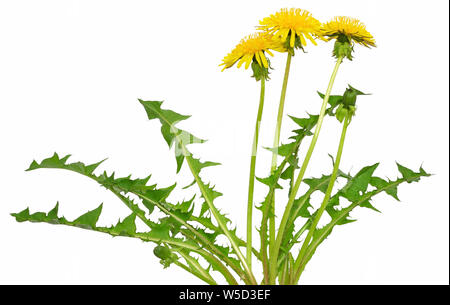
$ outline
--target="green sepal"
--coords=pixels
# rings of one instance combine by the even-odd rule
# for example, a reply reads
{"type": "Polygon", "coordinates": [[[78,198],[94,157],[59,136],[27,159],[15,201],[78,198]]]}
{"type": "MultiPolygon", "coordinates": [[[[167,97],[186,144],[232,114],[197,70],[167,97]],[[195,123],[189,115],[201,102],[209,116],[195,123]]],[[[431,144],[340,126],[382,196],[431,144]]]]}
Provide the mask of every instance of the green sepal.
{"type": "Polygon", "coordinates": [[[352,54],[354,50],[353,45],[349,40],[347,36],[342,34],[337,37],[337,38],[334,45],[333,51],[333,55],[335,58],[339,58],[343,57],[348,59],[351,61],[353,58],[352,54]]]}
{"type": "Polygon", "coordinates": [[[301,40],[299,36],[293,31],[291,30],[287,36],[286,40],[283,42],[283,46],[287,51],[289,53],[293,56],[295,55],[295,49],[300,49],[304,52],[305,52],[304,47],[301,42],[301,40]],[[293,35],[294,33],[295,37],[294,47],[291,47],[290,45],[290,41],[292,33],[293,35]]]}
{"type": "MultiPolygon", "coordinates": [[[[329,115],[335,115],[337,120],[342,123],[347,116],[350,120],[354,115],[356,111],[356,100],[358,95],[370,95],[360,91],[360,90],[356,89],[350,85],[349,85],[342,96],[334,95],[336,96],[330,96],[329,100],[330,108],[326,110],[329,115]],[[333,114],[333,110],[337,107],[336,111],[333,114]]],[[[324,94],[318,93],[323,98],[324,98],[324,94]]]]}
{"type": "Polygon", "coordinates": [[[256,81],[259,81],[264,78],[266,80],[270,80],[269,74],[270,64],[270,62],[268,58],[266,58],[269,66],[268,68],[266,68],[262,66],[257,62],[255,58],[254,58],[252,62],[251,66],[253,73],[252,77],[255,78],[256,81]]]}
{"type": "Polygon", "coordinates": [[[342,103],[347,109],[351,109],[348,107],[355,106],[356,106],[356,100],[358,95],[368,95],[370,94],[366,94],[357,89],[353,88],[352,86],[348,85],[348,87],[343,94],[342,103]]]}
{"type": "Polygon", "coordinates": [[[341,124],[344,120],[348,115],[349,111],[341,104],[337,109],[336,112],[336,118],[341,124]]]}

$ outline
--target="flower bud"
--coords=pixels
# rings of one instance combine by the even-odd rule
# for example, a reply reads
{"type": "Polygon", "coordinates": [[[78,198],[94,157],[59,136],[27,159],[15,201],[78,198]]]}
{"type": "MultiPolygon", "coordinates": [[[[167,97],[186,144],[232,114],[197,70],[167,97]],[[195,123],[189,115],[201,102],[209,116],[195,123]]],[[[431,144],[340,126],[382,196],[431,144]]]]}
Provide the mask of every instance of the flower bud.
{"type": "Polygon", "coordinates": [[[345,118],[347,115],[351,119],[354,115],[356,111],[356,100],[358,95],[366,95],[366,94],[356,89],[349,85],[348,86],[348,87],[344,93],[335,114],[339,122],[342,122],[345,118]]]}
{"type": "Polygon", "coordinates": [[[155,247],[153,251],[154,255],[159,258],[165,260],[163,259],[167,259],[171,258],[172,253],[171,252],[168,248],[164,246],[159,245],[155,247]]]}
{"type": "Polygon", "coordinates": [[[343,96],[342,102],[344,106],[348,107],[351,106],[355,106],[356,104],[356,100],[358,93],[352,88],[347,88],[343,96]]]}

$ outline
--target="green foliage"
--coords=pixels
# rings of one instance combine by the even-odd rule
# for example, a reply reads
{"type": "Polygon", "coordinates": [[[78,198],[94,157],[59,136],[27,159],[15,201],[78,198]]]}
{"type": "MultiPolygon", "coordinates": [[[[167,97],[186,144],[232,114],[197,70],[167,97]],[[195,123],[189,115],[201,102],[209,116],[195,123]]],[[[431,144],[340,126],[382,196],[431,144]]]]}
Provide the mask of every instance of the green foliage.
{"type": "Polygon", "coordinates": [[[119,221],[115,226],[107,227],[99,227],[96,225],[100,216],[102,209],[102,204],[95,209],[84,214],[72,221],[68,221],[65,217],[58,217],[59,202],[51,211],[47,212],[49,213],[38,212],[31,214],[30,213],[28,208],[18,213],[12,213],[11,215],[16,218],[16,221],[21,222],[29,221],[30,222],[43,222],[53,224],[58,224],[70,226],[107,233],[113,236],[133,236],[136,232],[136,227],[135,222],[136,216],[135,214],[131,214],[122,221],[119,221]]]}
{"type": "Polygon", "coordinates": [[[397,191],[399,185],[406,182],[409,183],[418,181],[423,177],[427,177],[431,175],[426,173],[422,167],[416,172],[398,164],[399,171],[403,177],[392,181],[380,178],[373,175],[379,163],[373,165],[364,167],[353,177],[347,180],[346,185],[338,191],[330,200],[326,210],[332,219],[328,224],[314,232],[313,240],[309,246],[307,255],[304,264],[309,260],[316,249],[331,233],[333,229],[336,225],[343,225],[357,220],[350,218],[350,213],[357,207],[369,208],[375,211],[379,212],[372,204],[373,197],[383,192],[398,200],[397,191]],[[345,198],[351,203],[345,207],[340,204],[340,198],[345,198]],[[375,188],[369,189],[369,184],[375,188]]]}
{"type": "MultiPolygon", "coordinates": [[[[190,117],[188,116],[179,114],[173,111],[160,108],[163,102],[155,101],[147,101],[139,100],[144,107],[150,120],[157,119],[160,121],[162,134],[169,146],[175,145],[175,152],[178,166],[177,173],[180,170],[184,160],[186,159],[190,169],[201,192],[201,195],[204,200],[200,217],[208,210],[212,212],[216,220],[226,225],[230,220],[225,215],[220,213],[213,205],[213,201],[222,194],[214,189],[211,184],[203,182],[200,176],[201,170],[206,167],[219,165],[219,163],[208,161],[202,162],[198,159],[193,157],[186,145],[206,142],[194,136],[190,133],[174,126],[179,122],[190,117]]],[[[227,234],[227,228],[218,226],[222,233],[227,234]]]]}
{"type": "MultiPolygon", "coordinates": [[[[71,221],[59,215],[59,203],[47,213],[41,212],[30,213],[29,207],[12,215],[19,222],[38,222],[70,226],[117,236],[134,238],[155,244],[154,253],[164,268],[174,265],[181,267],[209,284],[217,284],[209,271],[213,270],[219,272],[229,284],[235,285],[240,280],[246,284],[257,284],[251,269],[239,249],[247,245],[246,241],[238,237],[236,227],[232,226],[232,220],[216,206],[215,200],[222,195],[211,182],[205,182],[202,177],[204,168],[220,165],[216,162],[202,160],[189,152],[189,145],[206,142],[191,133],[177,127],[178,123],[191,117],[161,107],[163,102],[139,100],[146,112],[149,120],[159,121],[163,138],[170,148],[174,148],[178,174],[185,163],[195,181],[181,189],[197,186],[199,193],[181,202],[171,203],[170,196],[177,188],[176,182],[164,187],[149,183],[152,175],[142,178],[116,177],[114,172],[109,174],[105,171],[96,174],[97,169],[105,160],[87,165],[81,162],[69,162],[70,155],[60,156],[56,153],[40,162],[33,161],[27,171],[48,168],[68,170],[90,178],[112,193],[132,212],[111,226],[99,226],[98,221],[101,216],[103,204],[71,221]],[[147,228],[141,232],[137,231],[136,222],[138,218],[147,228]],[[156,217],[155,209],[163,216],[156,217]]],[[[312,136],[320,116],[309,114],[305,117],[290,116],[296,127],[286,143],[267,149],[279,155],[281,161],[270,175],[256,179],[268,188],[266,196],[257,207],[262,212],[261,223],[259,229],[261,244],[259,251],[253,248],[247,249],[262,263],[264,274],[263,283],[267,283],[270,278],[268,262],[281,283],[296,283],[295,277],[300,274],[318,247],[332,232],[335,227],[357,221],[349,215],[357,206],[379,212],[372,201],[377,194],[384,193],[398,201],[398,186],[403,183],[412,183],[430,175],[421,167],[417,172],[397,163],[400,178],[392,180],[375,176],[378,163],[364,167],[354,175],[341,171],[332,156],[334,170],[331,176],[330,171],[319,177],[301,179],[306,189],[302,194],[297,194],[298,188],[294,188],[296,172],[299,168],[299,150],[305,138],[312,136]],[[282,191],[287,186],[293,201],[281,239],[279,256],[269,257],[268,219],[275,216],[272,208],[276,191],[282,191]],[[302,242],[302,238],[307,232],[310,237],[301,247],[306,249],[295,259],[293,247],[302,242]],[[322,209],[313,209],[312,196],[326,195],[322,209]],[[323,211],[330,215],[330,221],[321,228],[314,228],[323,211]],[[346,183],[343,187],[331,193],[336,171],[339,179],[346,183]]],[[[341,121],[356,109],[356,97],[365,94],[350,85],[343,95],[330,95],[325,113],[341,121]]],[[[319,98],[323,99],[324,95],[318,91],[319,98]]]]}
{"type": "Polygon", "coordinates": [[[161,109],[162,101],[148,101],[138,100],[143,105],[149,120],[158,119],[161,124],[161,132],[169,147],[175,146],[175,155],[177,163],[177,173],[179,172],[186,156],[190,155],[186,149],[184,149],[187,144],[205,143],[205,140],[200,139],[188,132],[177,128],[175,125],[180,122],[189,118],[191,116],[182,115],[170,110],[161,109]]]}
{"type": "MultiPolygon", "coordinates": [[[[110,234],[114,236],[127,236],[157,243],[164,243],[178,247],[185,250],[196,252],[206,240],[221,253],[223,259],[236,264],[236,259],[232,256],[229,248],[215,244],[217,233],[213,236],[200,227],[209,223],[214,229],[210,217],[204,216],[193,217],[194,203],[194,197],[189,200],[174,204],[167,202],[168,197],[175,187],[175,184],[164,188],[159,188],[154,184],[148,185],[151,176],[140,179],[132,179],[131,176],[116,178],[114,173],[109,175],[105,172],[97,176],[94,172],[102,162],[86,165],[82,162],[68,163],[69,155],[61,157],[56,152],[53,156],[39,162],[33,161],[27,171],[45,168],[66,169],[81,174],[94,180],[104,187],[112,192],[134,212],[115,226],[109,228],[97,227],[96,223],[101,211],[101,206],[94,210],[83,215],[71,222],[56,216],[58,205],[47,214],[40,212],[30,215],[27,209],[17,214],[13,214],[18,221],[46,222],[52,224],[61,224],[93,230],[110,234]],[[137,233],[134,220],[137,216],[149,227],[150,231],[137,233]],[[156,207],[166,214],[156,222],[150,221],[147,216],[153,212],[156,207]],[[195,228],[197,236],[190,235],[186,231],[188,221],[194,221],[202,226],[195,228]],[[140,197],[142,205],[147,209],[147,213],[127,195],[135,194],[140,197]]],[[[214,165],[211,161],[203,163],[194,161],[195,167],[199,170],[204,167],[214,165]]],[[[224,271],[216,261],[208,257],[209,263],[215,270],[224,271]]],[[[168,267],[174,261],[176,256],[171,259],[160,260],[164,267],[168,267]]],[[[233,236],[242,243],[245,243],[238,238],[233,231],[233,236]]],[[[216,197],[219,195],[214,193],[211,197],[216,197]]]]}

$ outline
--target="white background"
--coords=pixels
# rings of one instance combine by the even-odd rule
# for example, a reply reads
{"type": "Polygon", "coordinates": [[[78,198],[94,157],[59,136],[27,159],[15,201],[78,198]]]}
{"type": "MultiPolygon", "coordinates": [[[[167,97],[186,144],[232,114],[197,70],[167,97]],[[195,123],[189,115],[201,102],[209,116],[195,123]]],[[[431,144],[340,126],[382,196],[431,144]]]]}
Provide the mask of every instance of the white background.
{"type": "MultiPolygon", "coordinates": [[[[30,206],[32,212],[49,210],[60,200],[60,214],[72,219],[104,202],[104,209],[99,224],[110,225],[129,213],[114,196],[82,176],[59,170],[24,171],[33,159],[41,160],[56,151],[62,154],[73,154],[72,161],[94,162],[109,157],[102,168],[124,176],[133,173],[137,178],[152,173],[152,181],[165,187],[175,181],[191,182],[185,167],[180,179],[175,178],[175,159],[160,135],[158,121],[149,122],[137,98],[166,101],[165,107],[194,116],[180,126],[209,141],[192,149],[204,159],[221,162],[223,166],[205,170],[205,174],[225,195],[216,201],[220,208],[228,213],[238,227],[238,234],[244,237],[249,155],[260,86],[250,77],[250,71],[232,69],[220,73],[219,62],[243,36],[252,33],[258,20],[284,7],[298,7],[309,10],[323,22],[337,15],[348,15],[361,19],[376,39],[379,48],[369,49],[357,46],[353,62],[345,61],[338,74],[333,93],[342,94],[348,83],[373,95],[359,98],[357,115],[350,126],[341,167],[354,173],[361,167],[381,161],[377,175],[397,178],[395,160],[416,170],[421,164],[435,176],[399,188],[400,203],[382,194],[374,202],[383,214],[360,208],[352,215],[358,222],[336,228],[312,259],[301,280],[303,284],[449,284],[448,217],[448,122],[448,1],[442,1],[139,1],[37,1],[4,1],[0,3],[0,157],[0,283],[193,284],[202,282],[175,266],[165,271],[152,254],[153,246],[142,242],[69,227],[16,222],[9,214],[30,206]]],[[[314,91],[325,91],[335,60],[330,56],[333,44],[319,43],[318,48],[308,44],[307,54],[297,53],[293,60],[286,101],[286,113],[298,116],[319,111],[321,101],[314,91]]],[[[277,54],[271,61],[275,69],[269,82],[263,120],[261,146],[271,146],[286,54],[277,54]]],[[[328,153],[335,154],[340,128],[335,119],[326,119],[307,176],[332,172],[328,153]]],[[[265,176],[269,169],[270,153],[260,150],[257,175],[265,176]]],[[[283,124],[282,136],[286,138],[294,126],[287,118],[283,124]]],[[[266,190],[258,184],[255,199],[262,200],[266,190]]],[[[177,199],[191,195],[178,191],[177,199]]]]}

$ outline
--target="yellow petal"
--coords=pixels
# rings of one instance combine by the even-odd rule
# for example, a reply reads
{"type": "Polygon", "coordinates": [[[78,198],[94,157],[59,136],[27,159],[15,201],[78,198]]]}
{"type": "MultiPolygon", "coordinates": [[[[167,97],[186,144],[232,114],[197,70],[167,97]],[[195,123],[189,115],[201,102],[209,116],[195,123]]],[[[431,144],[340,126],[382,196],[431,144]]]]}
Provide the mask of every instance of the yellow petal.
{"type": "Polygon", "coordinates": [[[256,52],[255,55],[255,57],[259,65],[262,66],[261,60],[259,52],[256,52]]]}
{"type": "Polygon", "coordinates": [[[280,37],[283,42],[285,42],[289,33],[289,29],[280,29],[282,30],[278,31],[277,35],[280,37]]]}
{"type": "Polygon", "coordinates": [[[290,43],[290,47],[293,48],[295,44],[295,39],[296,33],[293,31],[291,31],[290,43]]]}
{"type": "Polygon", "coordinates": [[[306,42],[305,39],[302,34],[299,34],[299,36],[301,43],[303,47],[306,46],[306,42]]]}
{"type": "Polygon", "coordinates": [[[304,33],[305,37],[310,40],[313,44],[317,46],[317,44],[315,40],[308,34],[310,33],[304,33]]]}
{"type": "Polygon", "coordinates": [[[246,61],[245,69],[248,69],[249,65],[250,66],[252,59],[253,58],[247,58],[246,61]]]}
{"type": "Polygon", "coordinates": [[[237,65],[237,68],[240,68],[245,61],[243,56],[239,61],[237,65]]]}
{"type": "Polygon", "coordinates": [[[265,68],[268,68],[268,62],[263,52],[262,51],[258,52],[260,53],[260,56],[262,61],[265,68]]]}

